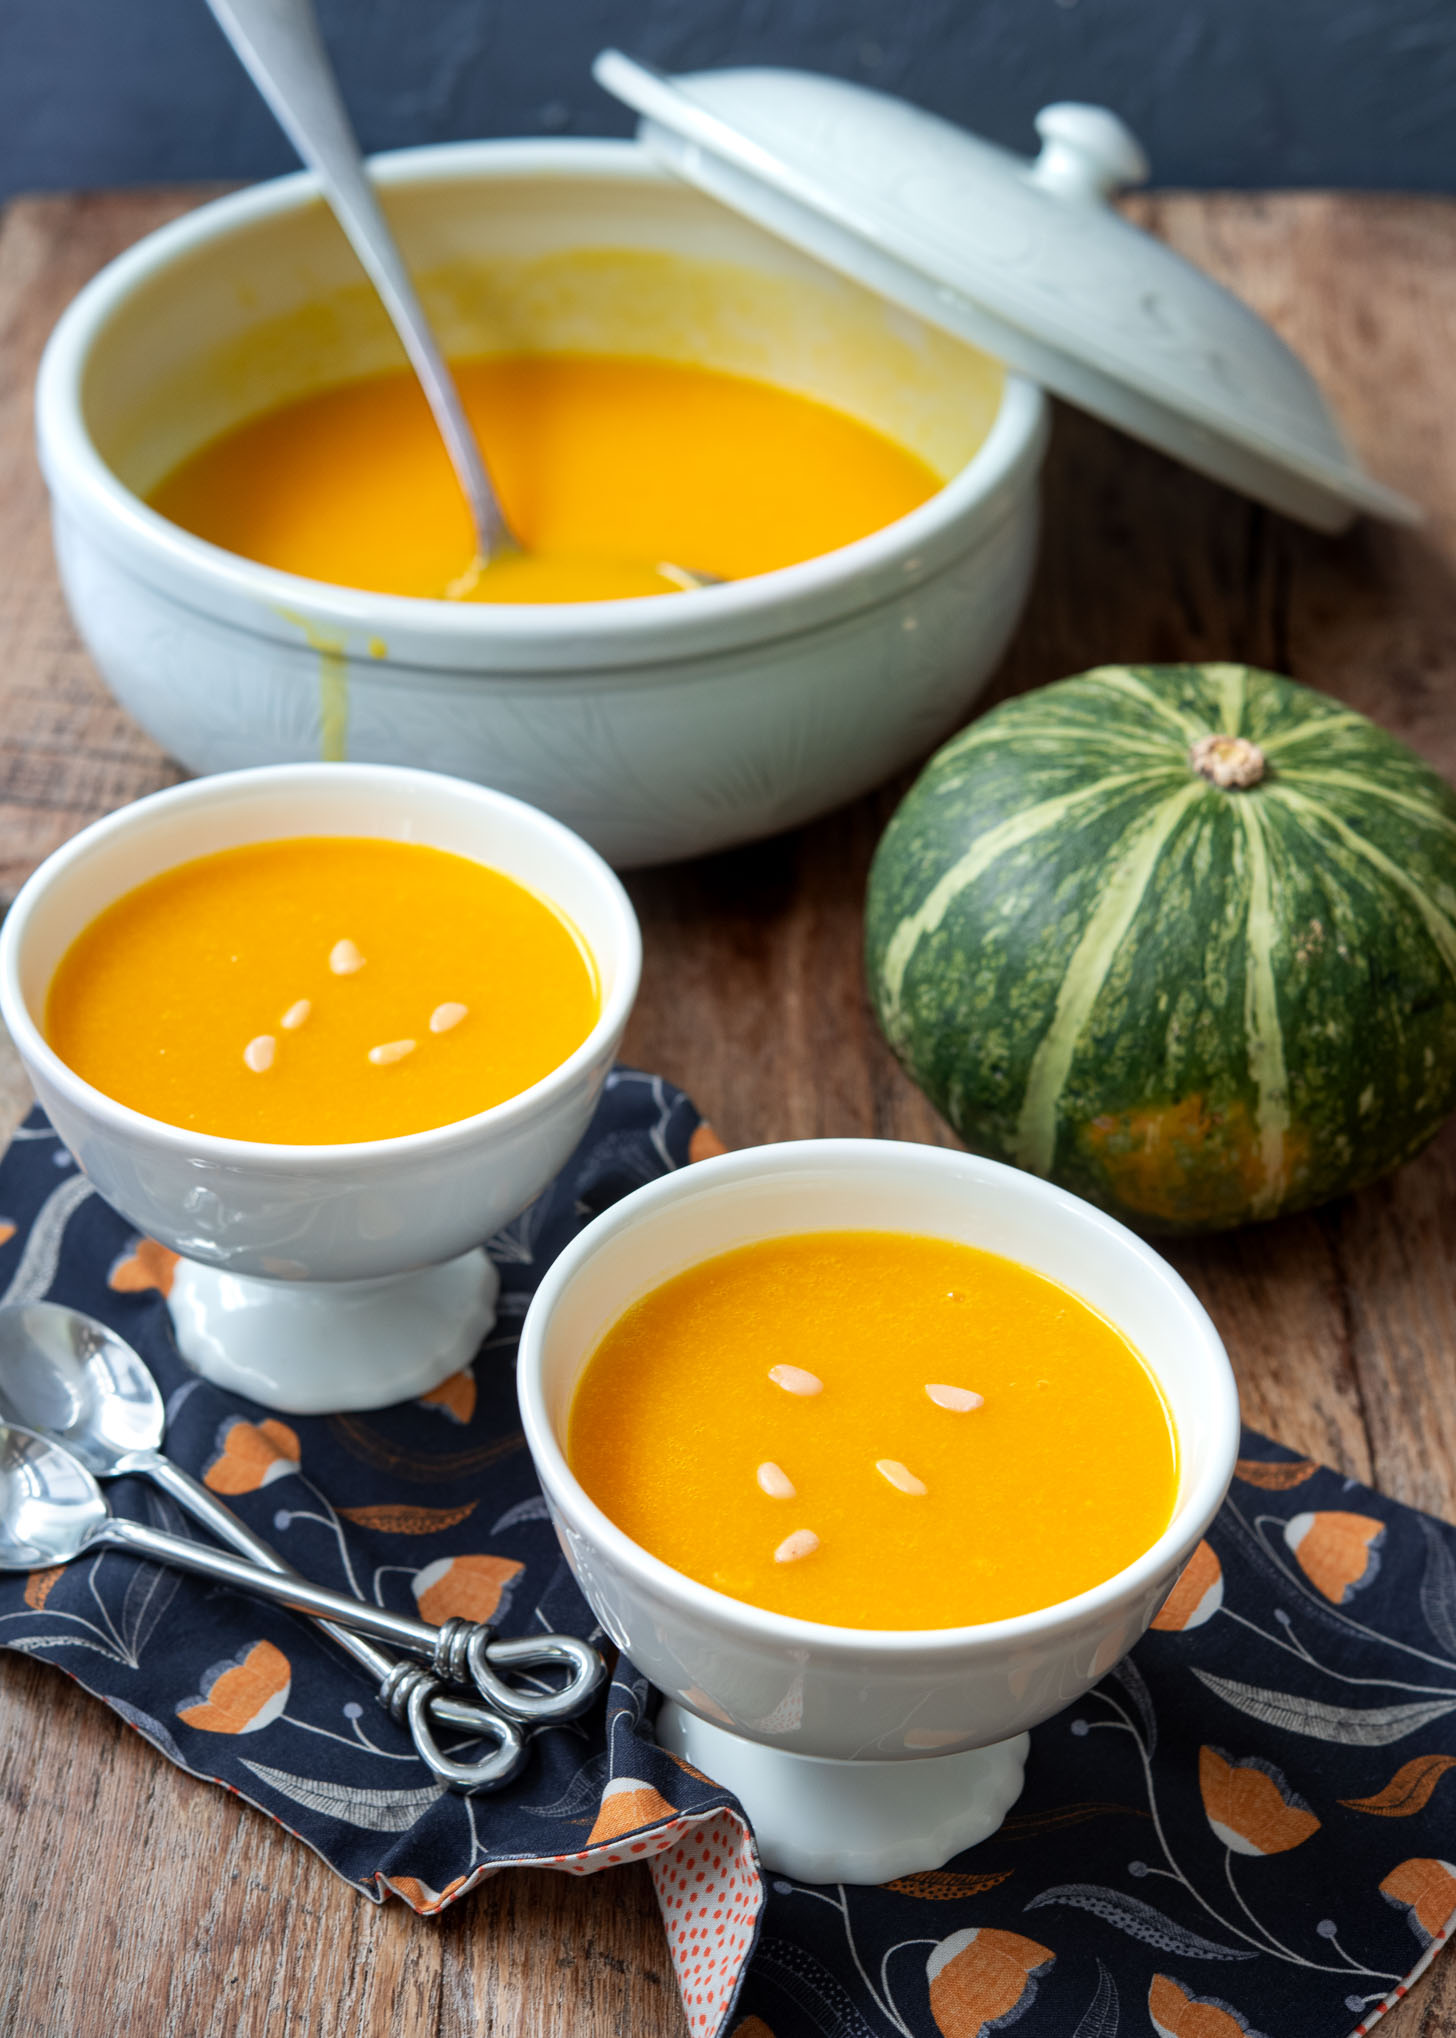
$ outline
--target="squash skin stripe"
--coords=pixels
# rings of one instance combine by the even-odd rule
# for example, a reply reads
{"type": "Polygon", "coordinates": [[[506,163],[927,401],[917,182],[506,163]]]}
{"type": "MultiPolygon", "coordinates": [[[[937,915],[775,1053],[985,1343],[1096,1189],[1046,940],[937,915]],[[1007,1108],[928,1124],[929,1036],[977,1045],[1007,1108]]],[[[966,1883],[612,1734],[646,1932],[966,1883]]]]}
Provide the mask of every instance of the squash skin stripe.
{"type": "Polygon", "coordinates": [[[1234,736],[1242,734],[1247,697],[1247,667],[1242,665],[1209,665],[1204,668],[1206,675],[1215,680],[1223,700],[1221,729],[1217,733],[1234,736]]]}
{"type": "Polygon", "coordinates": [[[976,882],[998,858],[1025,844],[1083,806],[1124,789],[1149,775],[1146,771],[1133,771],[1106,777],[1066,794],[1061,794],[1007,820],[975,842],[937,882],[915,910],[899,922],[888,944],[880,970],[885,1008],[884,1026],[893,1047],[897,1045],[904,977],[919,941],[936,931],[961,892],[976,882]]]}
{"type": "MultiPolygon", "coordinates": [[[[1003,746],[1019,746],[1031,740],[1048,739],[1055,743],[1073,740],[1080,732],[1062,717],[1049,715],[1044,724],[1037,724],[1028,717],[1012,732],[997,723],[975,722],[949,740],[936,755],[937,768],[947,768],[978,752],[1003,746]]],[[[1119,733],[1117,749],[1135,748],[1166,769],[1170,762],[1167,750],[1150,737],[1133,745],[1119,733]]]]}
{"type": "Polygon", "coordinates": [[[1314,735],[1326,735],[1333,730],[1344,728],[1363,728],[1369,719],[1352,709],[1309,719],[1286,730],[1279,730],[1270,743],[1281,750],[1287,745],[1304,741],[1314,735]]]}
{"type": "Polygon", "coordinates": [[[1392,860],[1327,809],[1320,807],[1293,788],[1281,784],[1270,789],[1271,797],[1277,797],[1303,817],[1312,815],[1316,822],[1330,829],[1353,853],[1362,858],[1391,883],[1398,887],[1413,904],[1454,982],[1456,978],[1456,926],[1392,860]]]}
{"type": "Polygon", "coordinates": [[[1279,776],[1286,783],[1314,788],[1329,786],[1382,800],[1419,820],[1423,825],[1438,827],[1456,839],[1456,820],[1433,811],[1429,802],[1422,802],[1383,784],[1332,767],[1300,766],[1296,765],[1280,769],[1279,776]]]}
{"type": "Polygon", "coordinates": [[[1109,876],[1100,902],[1070,958],[1049,1025],[1032,1058],[1018,1120],[1015,1149],[1016,1164],[1038,1174],[1048,1174],[1055,1156],[1058,1109],[1078,1044],[1120,946],[1141,905],[1158,860],[1182,817],[1210,790],[1203,779],[1194,779],[1146,822],[1120,864],[1109,876]]]}
{"type": "Polygon", "coordinates": [[[1080,677],[1087,681],[1101,684],[1142,706],[1176,728],[1188,745],[1203,732],[1195,723],[1161,700],[1124,666],[1105,666],[1092,669],[1080,677]]]}
{"type": "Polygon", "coordinates": [[[1256,1115],[1264,1182],[1253,1198],[1253,1213],[1262,1216],[1276,1209],[1287,1188],[1287,1137],[1290,1126],[1289,1086],[1273,961],[1275,922],[1272,904],[1268,846],[1256,804],[1242,799],[1234,807],[1244,831],[1250,870],[1247,918],[1248,964],[1245,981],[1244,1017],[1248,1065],[1256,1087],[1256,1115]]]}

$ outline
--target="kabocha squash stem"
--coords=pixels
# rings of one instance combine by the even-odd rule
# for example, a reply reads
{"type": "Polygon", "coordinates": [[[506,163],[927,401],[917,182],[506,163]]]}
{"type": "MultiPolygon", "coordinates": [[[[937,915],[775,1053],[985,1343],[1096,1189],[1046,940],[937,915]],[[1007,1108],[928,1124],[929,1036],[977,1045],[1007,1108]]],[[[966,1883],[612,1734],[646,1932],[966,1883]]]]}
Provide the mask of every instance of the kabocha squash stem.
{"type": "Polygon", "coordinates": [[[1259,784],[1264,775],[1266,759],[1259,746],[1240,736],[1213,734],[1198,737],[1189,748],[1189,761],[1194,770],[1222,789],[1243,789],[1259,784]]]}
{"type": "Polygon", "coordinates": [[[1304,1208],[1381,1176],[1421,1149],[1456,1105],[1456,792],[1402,743],[1341,703],[1271,672],[1221,665],[1105,666],[1003,704],[944,745],[901,804],[876,852],[867,897],[867,978],[881,1026],[901,1063],[971,1148],[1050,1177],[1144,1230],[1203,1232],[1304,1208]]]}

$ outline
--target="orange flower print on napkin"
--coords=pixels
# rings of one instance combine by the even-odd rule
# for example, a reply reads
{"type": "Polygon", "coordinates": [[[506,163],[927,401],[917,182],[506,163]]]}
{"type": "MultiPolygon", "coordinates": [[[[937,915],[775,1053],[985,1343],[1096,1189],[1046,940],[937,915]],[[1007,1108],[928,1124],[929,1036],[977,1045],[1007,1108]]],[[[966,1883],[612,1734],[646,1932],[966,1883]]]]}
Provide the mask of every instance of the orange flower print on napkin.
{"type": "Polygon", "coordinates": [[[469,1423],[475,1411],[477,1392],[472,1368],[467,1366],[418,1398],[419,1404],[436,1410],[452,1422],[462,1425],[469,1423]]]}
{"type": "Polygon", "coordinates": [[[1388,1902],[1405,1909],[1412,1929],[1423,1946],[1428,1946],[1449,1931],[1456,1922],[1456,1865],[1440,1859],[1412,1858],[1400,1864],[1382,1880],[1378,1888],[1388,1902]]]}
{"type": "Polygon", "coordinates": [[[459,1876],[448,1882],[443,1890],[437,1891],[428,1884],[411,1875],[391,1875],[380,1877],[387,1888],[399,1896],[418,1914],[427,1915],[439,1910],[468,1880],[467,1876],[459,1876]]]}
{"type": "Polygon", "coordinates": [[[214,1456],[203,1473],[204,1484],[217,1494],[234,1495],[251,1492],[299,1470],[302,1452],[297,1434],[288,1425],[270,1417],[257,1425],[237,1416],[226,1421],[218,1432],[214,1456]]]}
{"type": "Polygon", "coordinates": [[[1232,2006],[1218,1998],[1195,1996],[1187,1986],[1164,1975],[1155,1975],[1149,1991],[1148,2006],[1152,2026],[1159,2038],[1261,2038],[1232,2006]]]}
{"type": "Polygon", "coordinates": [[[437,1627],[453,1616],[477,1622],[491,1622],[508,1602],[510,1588],[523,1571],[523,1564],[507,1558],[483,1554],[438,1559],[415,1574],[413,1587],[420,1618],[437,1627]]]}
{"type": "Polygon", "coordinates": [[[1180,1632],[1200,1627],[1223,1606],[1224,1584],[1220,1562],[1208,1542],[1200,1542],[1152,1624],[1153,1629],[1168,1632],[1180,1632]]]}
{"type": "Polygon", "coordinates": [[[1285,1526],[1284,1539],[1303,1572],[1322,1595],[1338,1606],[1372,1581],[1379,1568],[1379,1547],[1384,1539],[1385,1525],[1376,1518],[1336,1511],[1297,1514],[1285,1526]]]}
{"type": "Polygon", "coordinates": [[[16,1226],[14,1222],[8,1219],[0,1218],[0,1247],[4,1246],[15,1236],[16,1226]]]}
{"type": "Polygon", "coordinates": [[[203,1678],[201,1696],[186,1702],[176,1710],[184,1724],[204,1731],[234,1735],[255,1732],[267,1726],[283,1712],[291,1687],[291,1667],[288,1660],[274,1644],[262,1639],[237,1657],[212,1666],[203,1678]]]}
{"type": "Polygon", "coordinates": [[[38,1611],[44,1608],[52,1590],[64,1574],[65,1566],[54,1566],[28,1572],[24,1589],[24,1599],[27,1606],[38,1611]]]}
{"type": "Polygon", "coordinates": [[[1261,1856],[1284,1852],[1302,1844],[1320,1827],[1320,1821],[1303,1799],[1293,1792],[1279,1770],[1256,1757],[1235,1761],[1211,1745],[1200,1748],[1199,1781],[1205,1813],[1216,1836],[1228,1847],[1242,1855],[1261,1856]]]}
{"type": "Polygon", "coordinates": [[[612,1779],[606,1786],[598,1815],[586,1842],[587,1847],[604,1844],[676,1814],[677,1808],[670,1804],[655,1788],[639,1779],[624,1776],[612,1779]]]}
{"type": "Polygon", "coordinates": [[[728,1152],[725,1144],[706,1120],[702,1120],[695,1129],[689,1141],[688,1155],[690,1164],[728,1152]]]}
{"type": "Polygon", "coordinates": [[[131,1251],[121,1256],[112,1264],[108,1276],[108,1285],[114,1292],[133,1293],[155,1289],[165,1297],[170,1294],[179,1257],[176,1252],[149,1238],[139,1238],[134,1241],[131,1251]]]}
{"type": "Polygon", "coordinates": [[[934,1948],[927,1962],[931,2012],[942,2038],[977,2038],[1011,2019],[1011,2014],[1028,2008],[1035,1993],[1037,1976],[1049,1968],[1055,1958],[1053,1951],[1022,1935],[993,1928],[970,1928],[951,1935],[934,1948]]]}

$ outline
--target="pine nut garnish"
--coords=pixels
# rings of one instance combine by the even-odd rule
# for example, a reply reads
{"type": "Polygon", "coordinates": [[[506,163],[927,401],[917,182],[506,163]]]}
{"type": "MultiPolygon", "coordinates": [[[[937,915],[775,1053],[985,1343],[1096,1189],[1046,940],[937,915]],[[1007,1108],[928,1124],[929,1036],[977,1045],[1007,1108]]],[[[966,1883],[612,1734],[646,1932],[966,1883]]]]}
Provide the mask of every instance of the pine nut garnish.
{"type": "Polygon", "coordinates": [[[311,1015],[311,1001],[305,998],[297,1001],[283,1014],[280,1023],[285,1030],[293,1031],[301,1027],[311,1015]]]}
{"type": "Polygon", "coordinates": [[[243,1051],[243,1059],[249,1070],[255,1073],[266,1073],[274,1064],[276,1049],[276,1041],[273,1035],[263,1034],[251,1039],[243,1051]]]}
{"type": "Polygon", "coordinates": [[[768,1378],[789,1393],[801,1396],[816,1396],[822,1391],[823,1383],[817,1376],[803,1368],[788,1364],[780,1364],[769,1369],[768,1378]]]}
{"type": "Polygon", "coordinates": [[[902,1462],[885,1458],[876,1461],[876,1469],[885,1480],[902,1493],[913,1496],[924,1496],[928,1490],[925,1484],[908,1469],[902,1462]]]}
{"type": "Polygon", "coordinates": [[[774,1553],[776,1563],[786,1563],[796,1561],[814,1554],[820,1548],[820,1539],[812,1530],[803,1529],[794,1532],[783,1540],[774,1553]]]}
{"type": "Polygon", "coordinates": [[[796,1497],[796,1488],[780,1466],[772,1461],[765,1461],[757,1467],[757,1482],[762,1491],[772,1499],[789,1500],[796,1497]]]}
{"type": "Polygon", "coordinates": [[[345,938],[335,943],[329,954],[329,968],[334,975],[346,975],[355,973],[365,966],[365,959],[355,943],[351,939],[345,938]]]}
{"type": "Polygon", "coordinates": [[[368,1061],[375,1066],[385,1066],[400,1060],[415,1050],[416,1042],[412,1039],[402,1039],[377,1045],[368,1051],[368,1061]]]}
{"type": "Polygon", "coordinates": [[[436,1007],[429,1018],[429,1030],[435,1034],[441,1034],[452,1029],[464,1020],[468,1013],[468,1007],[459,1002],[447,1001],[436,1007]]]}
{"type": "Polygon", "coordinates": [[[983,1405],[984,1397],[972,1390],[948,1384],[927,1384],[924,1391],[935,1405],[952,1412],[969,1412],[983,1405]]]}

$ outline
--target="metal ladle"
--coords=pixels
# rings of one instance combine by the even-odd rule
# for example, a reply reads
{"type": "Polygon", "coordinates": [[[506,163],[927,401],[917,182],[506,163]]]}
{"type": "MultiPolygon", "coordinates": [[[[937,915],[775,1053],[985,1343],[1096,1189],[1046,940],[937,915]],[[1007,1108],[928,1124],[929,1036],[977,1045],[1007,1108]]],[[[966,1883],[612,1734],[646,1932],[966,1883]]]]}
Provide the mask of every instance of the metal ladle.
{"type": "MultiPolygon", "coordinates": [[[[415,370],[467,501],[475,530],[476,556],[467,572],[447,590],[453,598],[468,594],[491,559],[504,550],[526,550],[510,528],[450,372],[368,178],[310,0],[208,0],[211,11],[302,160],[318,177],[323,194],[375,287],[415,370]]],[[[687,590],[718,584],[718,577],[662,561],[657,570],[666,578],[687,590]]]]}
{"type": "Polygon", "coordinates": [[[523,550],[508,524],[450,372],[368,178],[310,0],[208,0],[213,13],[254,82],[305,164],[316,174],[329,205],[380,296],[423,389],[469,507],[475,532],[477,572],[503,549],[523,550]]]}
{"type": "MultiPolygon", "coordinates": [[[[264,1570],[301,1583],[292,1567],[201,1484],[161,1451],[165,1414],[156,1384],[140,1356],[114,1331],[76,1310],[40,1301],[0,1308],[0,1417],[58,1443],[99,1479],[133,1474],[150,1479],[204,1526],[264,1570]]],[[[454,1759],[441,1754],[430,1733],[429,1718],[500,1740],[503,1761],[509,1737],[501,1738],[497,1716],[522,1725],[542,1725],[577,1715],[590,1704],[606,1673],[601,1658],[588,1644],[570,1635],[498,1640],[478,1624],[453,1620],[437,1630],[415,1621],[369,1630],[430,1659],[433,1678],[349,1630],[378,1611],[345,1595],[327,1594],[344,1612],[323,1624],[334,1639],[378,1680],[382,1704],[397,1717],[406,1710],[422,1757],[442,1779],[464,1788],[507,1779],[513,1768],[468,1780],[482,1765],[459,1764],[459,1774],[446,1774],[454,1759]],[[502,1670],[533,1667],[565,1669],[568,1681],[558,1689],[535,1693],[507,1681],[502,1670]],[[473,1682],[491,1711],[457,1699],[441,1689],[440,1681],[473,1682]],[[415,1703],[422,1677],[430,1686],[415,1703]]],[[[268,1595],[294,1605],[303,1602],[270,1579],[268,1595]]],[[[247,1567],[243,1589],[254,1589],[257,1575],[247,1567]]],[[[385,1623],[399,1623],[400,1617],[382,1614],[385,1623]]],[[[202,1547],[184,1541],[188,1553],[202,1547]]]]}

